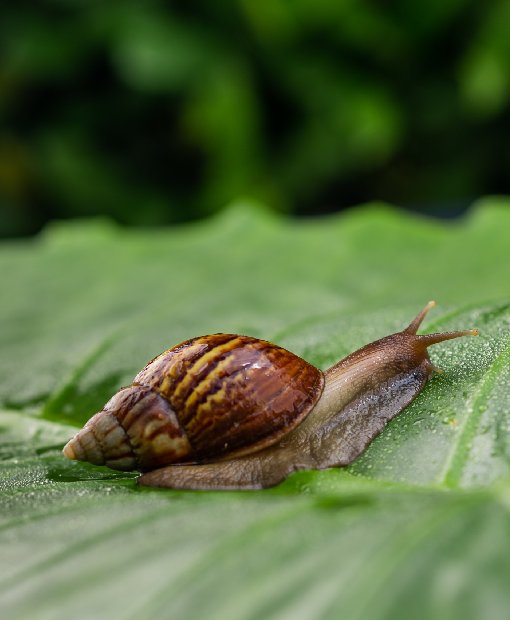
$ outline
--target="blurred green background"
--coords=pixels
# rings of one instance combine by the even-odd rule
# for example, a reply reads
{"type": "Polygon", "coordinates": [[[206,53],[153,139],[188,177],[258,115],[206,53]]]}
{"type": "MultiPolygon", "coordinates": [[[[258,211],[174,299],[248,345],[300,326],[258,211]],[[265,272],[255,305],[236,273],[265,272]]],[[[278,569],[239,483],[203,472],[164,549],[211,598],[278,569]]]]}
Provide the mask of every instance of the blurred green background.
{"type": "Polygon", "coordinates": [[[319,0],[144,1],[48,0],[33,1],[3,1],[0,10],[0,236],[34,234],[48,219],[105,214],[127,225],[160,225],[200,218],[219,210],[238,196],[256,198],[273,209],[300,215],[324,213],[373,199],[446,215],[460,212],[474,199],[486,193],[510,193],[508,139],[510,127],[510,2],[453,0],[366,2],[319,0]]]}

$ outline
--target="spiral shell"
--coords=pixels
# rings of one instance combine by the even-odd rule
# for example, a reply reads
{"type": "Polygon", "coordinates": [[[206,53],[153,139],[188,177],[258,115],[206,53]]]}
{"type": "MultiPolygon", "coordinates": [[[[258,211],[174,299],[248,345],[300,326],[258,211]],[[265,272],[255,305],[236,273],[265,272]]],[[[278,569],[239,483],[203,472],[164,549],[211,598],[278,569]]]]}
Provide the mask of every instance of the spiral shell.
{"type": "Polygon", "coordinates": [[[140,469],[146,471],[174,463],[210,461],[253,452],[275,443],[303,420],[317,403],[324,385],[323,373],[293,353],[264,340],[231,334],[214,334],[189,340],[166,351],[152,360],[134,379],[130,386],[122,389],[71,439],[64,449],[65,456],[123,470],[140,469]]]}

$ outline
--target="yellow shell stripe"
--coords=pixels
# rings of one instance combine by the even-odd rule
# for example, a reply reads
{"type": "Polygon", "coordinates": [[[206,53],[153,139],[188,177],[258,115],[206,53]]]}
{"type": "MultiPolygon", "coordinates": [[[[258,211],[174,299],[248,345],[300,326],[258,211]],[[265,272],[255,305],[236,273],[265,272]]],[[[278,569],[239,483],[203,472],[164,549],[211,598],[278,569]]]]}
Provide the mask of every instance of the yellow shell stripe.
{"type": "Polygon", "coordinates": [[[167,414],[171,416],[171,420],[157,416],[155,411],[146,405],[153,400],[154,396],[149,393],[132,407],[122,421],[122,427],[127,436],[133,452],[138,461],[149,445],[155,454],[174,454],[180,457],[191,453],[191,446],[184,430],[180,426],[174,412],[170,410],[167,414]],[[180,430],[180,434],[173,437],[168,436],[164,429],[169,421],[175,428],[180,430]],[[150,437],[150,444],[146,443],[150,437]],[[151,437],[158,430],[157,434],[151,437]]]}
{"type": "Polygon", "coordinates": [[[247,379],[240,373],[237,377],[227,376],[222,383],[219,390],[209,395],[197,408],[194,415],[188,422],[186,431],[190,436],[200,435],[200,431],[205,429],[204,421],[211,421],[212,410],[214,405],[224,405],[225,401],[227,383],[230,390],[235,391],[236,384],[241,388],[247,379]]]}
{"type": "MultiPolygon", "coordinates": [[[[232,362],[235,358],[234,353],[231,353],[210,370],[210,372],[195,386],[183,405],[183,412],[188,416],[198,401],[202,400],[224,371],[232,362]]],[[[250,344],[246,344],[245,348],[250,347],[250,344]]]]}
{"type": "MultiPolygon", "coordinates": [[[[215,421],[212,415],[214,410],[228,417],[230,414],[230,410],[224,410],[223,405],[225,405],[227,389],[232,394],[245,394],[247,378],[245,373],[237,372],[236,376],[232,375],[226,376],[222,382],[219,390],[212,393],[201,403],[197,407],[195,413],[186,426],[186,431],[188,436],[193,438],[194,444],[201,443],[203,433],[207,434],[211,431],[207,422],[215,421]]],[[[293,390],[293,382],[299,380],[306,370],[306,366],[302,365],[298,370],[292,381],[283,385],[273,393],[269,399],[264,405],[266,407],[276,399],[293,390]]],[[[278,428],[278,423],[284,419],[275,420],[276,425],[272,430],[280,435],[285,432],[284,427],[278,428]]],[[[264,383],[260,383],[258,387],[274,382],[274,378],[270,375],[266,378],[264,383]]],[[[249,416],[241,423],[249,420],[249,416]]]]}
{"type": "MultiPolygon", "coordinates": [[[[223,354],[234,349],[242,343],[242,337],[237,337],[224,343],[212,348],[199,358],[195,362],[192,367],[188,369],[181,381],[173,386],[173,391],[170,398],[172,405],[177,404],[180,399],[189,389],[193,387],[193,383],[202,368],[223,354]]],[[[162,392],[170,391],[173,381],[171,377],[166,376],[160,388],[162,392]]],[[[206,382],[208,375],[202,380],[206,382]]]]}
{"type": "Polygon", "coordinates": [[[156,390],[166,397],[167,392],[172,390],[173,383],[178,381],[180,377],[179,373],[181,369],[181,363],[186,362],[194,351],[202,349],[206,347],[207,343],[206,337],[198,338],[191,344],[176,352],[171,348],[164,352],[148,365],[148,369],[153,362],[159,362],[160,358],[166,359],[164,366],[160,361],[160,365],[157,370],[158,374],[164,378],[161,383],[156,390]]]}
{"type": "MultiPolygon", "coordinates": [[[[236,395],[242,396],[244,400],[251,397],[251,390],[246,386],[250,385],[250,376],[255,370],[246,365],[238,369],[234,353],[216,366],[199,385],[201,387],[200,394],[191,394],[185,404],[185,412],[189,419],[186,428],[188,434],[198,439],[202,431],[208,432],[208,422],[213,421],[212,413],[215,408],[217,412],[222,409],[216,406],[228,404],[227,390],[230,395],[230,399],[236,395]],[[212,387],[217,386],[217,380],[223,370],[234,360],[235,371],[226,374],[220,386],[204,399],[203,398],[212,387]],[[193,407],[199,399],[203,399],[193,413],[193,407]]],[[[244,353],[248,347],[263,357],[277,348],[265,346],[261,348],[259,343],[245,344],[243,348],[244,353]]],[[[270,372],[264,379],[260,378],[257,384],[257,389],[262,389],[274,383],[274,372],[270,372]]],[[[286,391],[290,386],[285,385],[274,395],[278,395],[282,391],[286,391]]],[[[228,416],[230,412],[223,407],[223,415],[228,416]]],[[[272,400],[272,398],[263,404],[267,406],[272,400]]],[[[230,405],[236,405],[237,400],[230,405]]]]}

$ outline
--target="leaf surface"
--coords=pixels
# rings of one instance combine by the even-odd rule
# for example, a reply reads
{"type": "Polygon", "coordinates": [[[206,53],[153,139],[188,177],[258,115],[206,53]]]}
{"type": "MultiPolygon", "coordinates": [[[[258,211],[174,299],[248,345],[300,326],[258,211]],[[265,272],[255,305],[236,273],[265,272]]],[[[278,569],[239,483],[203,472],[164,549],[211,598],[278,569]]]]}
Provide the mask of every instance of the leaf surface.
{"type": "Polygon", "coordinates": [[[406,216],[387,206],[373,205],[330,219],[294,222],[275,218],[250,204],[239,204],[211,222],[165,231],[122,231],[106,221],[53,225],[35,240],[4,243],[0,248],[2,279],[0,389],[0,603],[5,618],[206,618],[236,619],[281,618],[506,618],[509,606],[510,550],[510,390],[509,203],[502,199],[488,199],[476,205],[466,219],[450,224],[406,216]],[[431,350],[432,363],[444,369],[349,469],[297,473],[276,489],[249,493],[196,493],[136,488],[135,476],[66,460],[59,451],[67,439],[153,356],[187,337],[220,331],[243,333],[270,339],[324,368],[367,342],[402,328],[432,297],[440,303],[423,328],[428,331],[478,327],[482,336],[440,344],[431,350]]]}

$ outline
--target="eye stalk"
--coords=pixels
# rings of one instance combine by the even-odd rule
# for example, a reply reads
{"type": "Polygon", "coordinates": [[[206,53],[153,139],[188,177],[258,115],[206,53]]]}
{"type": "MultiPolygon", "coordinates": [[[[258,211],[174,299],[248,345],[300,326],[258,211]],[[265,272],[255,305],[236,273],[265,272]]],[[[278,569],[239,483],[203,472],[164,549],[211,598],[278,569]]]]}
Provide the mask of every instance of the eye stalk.
{"type": "MultiPolygon", "coordinates": [[[[479,336],[479,329],[460,330],[448,332],[436,333],[421,335],[417,335],[417,332],[428,312],[437,305],[435,301],[429,301],[426,305],[409,325],[402,333],[413,335],[415,336],[415,342],[423,349],[427,349],[429,346],[449,340],[467,336],[479,336]]],[[[435,368],[433,369],[437,372],[442,372],[435,368]]]]}

